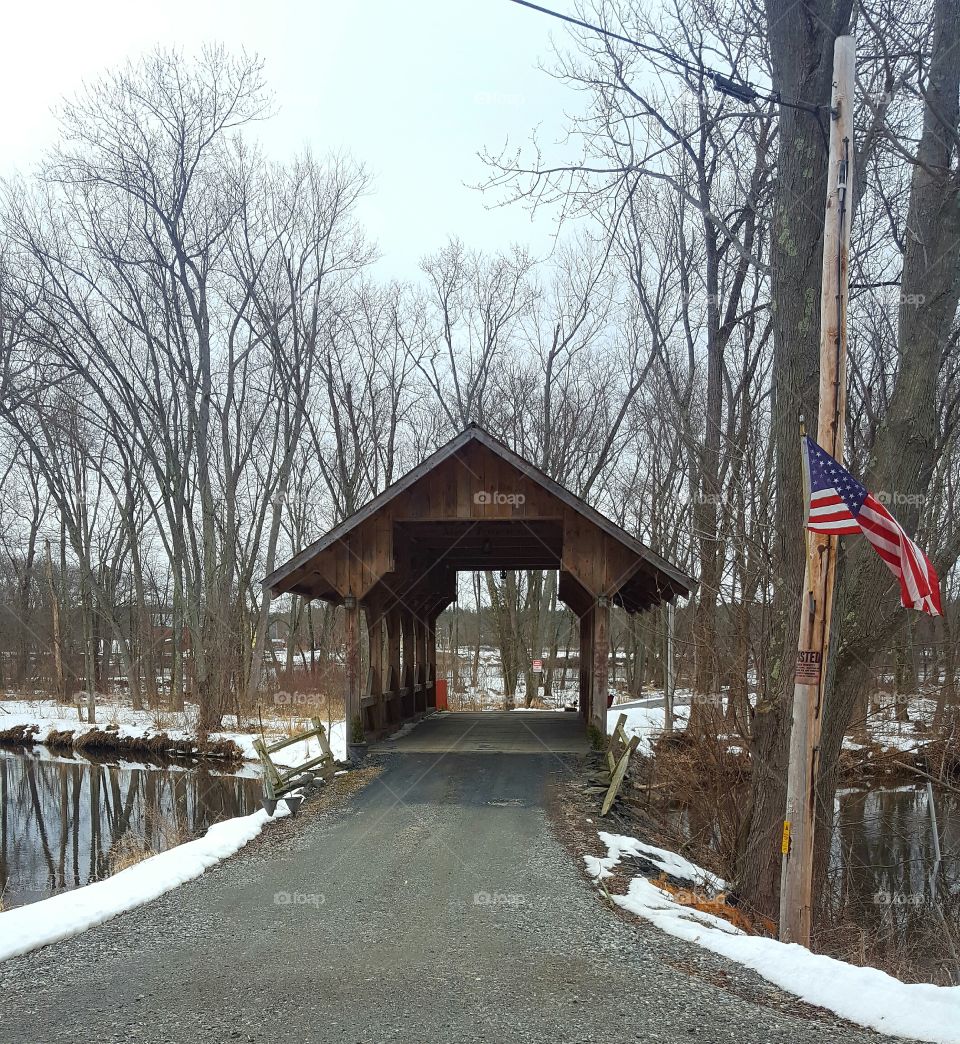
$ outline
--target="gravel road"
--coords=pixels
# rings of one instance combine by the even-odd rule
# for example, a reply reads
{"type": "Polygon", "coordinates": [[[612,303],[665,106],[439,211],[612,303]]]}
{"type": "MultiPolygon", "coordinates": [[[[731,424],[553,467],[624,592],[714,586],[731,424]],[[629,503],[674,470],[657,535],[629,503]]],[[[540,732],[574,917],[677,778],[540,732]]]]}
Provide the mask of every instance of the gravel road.
{"type": "Polygon", "coordinates": [[[548,811],[552,781],[570,772],[575,755],[539,753],[407,753],[400,744],[370,756],[381,772],[340,800],[309,803],[296,821],[279,822],[239,855],[159,899],[75,938],[0,965],[0,1042],[68,1042],[342,1042],[680,1042],[756,1044],[797,1040],[812,1044],[887,1040],[808,1009],[800,1016],[783,994],[751,973],[645,926],[628,922],[604,906],[553,829],[548,811]]]}

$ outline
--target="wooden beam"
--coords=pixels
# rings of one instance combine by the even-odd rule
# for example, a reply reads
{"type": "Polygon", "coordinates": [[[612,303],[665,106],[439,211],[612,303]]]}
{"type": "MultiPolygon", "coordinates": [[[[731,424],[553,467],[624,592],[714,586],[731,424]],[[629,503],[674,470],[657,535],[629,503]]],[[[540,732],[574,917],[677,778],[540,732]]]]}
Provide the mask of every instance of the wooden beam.
{"type": "Polygon", "coordinates": [[[586,723],[591,722],[593,667],[593,610],[592,606],[579,616],[580,628],[579,706],[581,715],[586,723]]]}
{"type": "MultiPolygon", "coordinates": [[[[387,613],[385,617],[387,633],[387,663],[386,667],[387,681],[385,685],[385,690],[395,691],[402,686],[400,663],[400,609],[394,605],[387,613]]],[[[385,708],[387,725],[396,724],[400,718],[399,710],[395,701],[390,701],[385,708]]]]}
{"type": "Polygon", "coordinates": [[[439,611],[428,614],[427,621],[426,636],[425,640],[427,673],[429,680],[427,691],[427,708],[436,708],[436,678],[437,658],[436,635],[436,622],[439,611]]]}
{"type": "Polygon", "coordinates": [[[370,695],[376,700],[371,707],[366,708],[365,723],[373,733],[380,733],[384,728],[383,687],[384,652],[383,617],[372,608],[368,608],[368,627],[370,670],[370,695]]]}
{"type": "Polygon", "coordinates": [[[403,717],[411,717],[414,713],[415,658],[414,637],[414,615],[409,609],[400,609],[400,621],[402,640],[402,667],[401,686],[407,691],[403,699],[403,717]]]}
{"type": "Polygon", "coordinates": [[[425,689],[426,677],[426,634],[428,626],[427,620],[421,617],[414,617],[415,674],[415,682],[417,689],[415,700],[415,712],[421,713],[426,711],[426,693],[425,689]]]}
{"type": "Polygon", "coordinates": [[[355,598],[347,597],[344,603],[346,691],[345,698],[345,711],[348,754],[355,722],[363,723],[360,714],[360,654],[359,631],[359,607],[355,598]]]}

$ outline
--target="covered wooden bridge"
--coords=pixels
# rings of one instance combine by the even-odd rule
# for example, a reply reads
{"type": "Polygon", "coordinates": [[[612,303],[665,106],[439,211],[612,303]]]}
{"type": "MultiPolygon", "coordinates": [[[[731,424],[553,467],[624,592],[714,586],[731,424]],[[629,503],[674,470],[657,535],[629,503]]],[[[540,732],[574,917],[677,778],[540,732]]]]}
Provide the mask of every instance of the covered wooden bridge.
{"type": "Polygon", "coordinates": [[[691,593],[694,584],[689,577],[476,425],[470,426],[358,511],[272,573],[263,583],[276,595],[290,592],[344,606],[346,634],[347,720],[353,730],[373,738],[436,707],[436,622],[440,613],[455,600],[457,571],[540,569],[559,570],[558,595],[580,619],[580,710],[584,718],[604,733],[607,709],[610,605],[619,605],[632,614],[691,593]],[[364,611],[369,636],[368,669],[362,672],[359,611],[364,611]]]}

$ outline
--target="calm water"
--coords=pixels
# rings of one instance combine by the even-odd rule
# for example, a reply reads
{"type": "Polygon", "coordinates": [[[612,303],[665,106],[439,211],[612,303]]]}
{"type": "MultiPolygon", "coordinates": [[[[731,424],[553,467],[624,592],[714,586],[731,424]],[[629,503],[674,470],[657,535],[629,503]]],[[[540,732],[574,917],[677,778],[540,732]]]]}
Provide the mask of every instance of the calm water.
{"type": "MultiPolygon", "coordinates": [[[[831,938],[819,940],[823,949],[870,963],[877,961],[907,977],[951,981],[943,977],[947,949],[934,902],[931,875],[934,863],[934,839],[925,787],[901,786],[883,789],[839,791],[835,803],[827,897],[831,938]]],[[[936,894],[940,909],[950,924],[960,923],[960,796],[948,792],[934,791],[942,860],[940,879],[936,894]]],[[[668,812],[683,835],[721,847],[720,821],[693,819],[691,810],[681,805],[671,805],[668,812]]],[[[748,796],[735,788],[716,798],[727,831],[748,796]]]]}
{"type": "MultiPolygon", "coordinates": [[[[919,969],[935,969],[947,954],[933,907],[935,890],[930,879],[936,856],[926,788],[901,787],[874,791],[845,791],[838,794],[831,864],[831,901],[834,912],[863,927],[890,958],[899,954],[919,969]]],[[[952,924],[960,907],[960,801],[956,794],[935,791],[934,800],[942,860],[940,879],[936,892],[942,912],[952,924]]]]}
{"type": "Polygon", "coordinates": [[[6,910],[109,876],[126,854],[147,849],[156,853],[199,835],[215,822],[256,811],[260,806],[261,781],[249,769],[230,775],[207,768],[106,758],[55,756],[40,748],[27,752],[0,749],[0,896],[6,910]]]}

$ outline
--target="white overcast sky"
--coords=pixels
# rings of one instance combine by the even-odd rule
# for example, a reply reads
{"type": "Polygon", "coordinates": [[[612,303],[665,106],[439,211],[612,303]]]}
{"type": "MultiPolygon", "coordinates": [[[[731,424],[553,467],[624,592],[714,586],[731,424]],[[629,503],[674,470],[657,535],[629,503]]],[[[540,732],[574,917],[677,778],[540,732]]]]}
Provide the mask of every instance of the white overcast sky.
{"type": "MultiPolygon", "coordinates": [[[[0,175],[28,170],[52,140],[56,129],[50,108],[97,74],[161,43],[195,51],[205,42],[222,42],[231,49],[255,51],[266,60],[266,78],[275,95],[277,116],[256,131],[270,157],[283,160],[309,144],[317,154],[346,149],[375,174],[375,193],[363,206],[362,219],[381,250],[380,274],[405,278],[415,276],[419,257],[442,246],[448,234],[458,235],[468,245],[492,251],[518,241],[542,255],[550,249],[552,224],[539,218],[534,225],[519,206],[490,211],[493,199],[465,186],[483,179],[484,168],[476,154],[485,145],[497,150],[504,140],[523,142],[536,125],[546,140],[560,140],[564,111],[578,104],[575,95],[537,68],[538,61],[549,61],[551,35],[561,43],[566,35],[561,23],[503,0],[256,0],[175,0],[136,4],[126,0],[37,0],[4,6],[4,59],[0,66],[0,175]]],[[[568,0],[556,0],[556,8],[569,9],[568,0]]]]}

